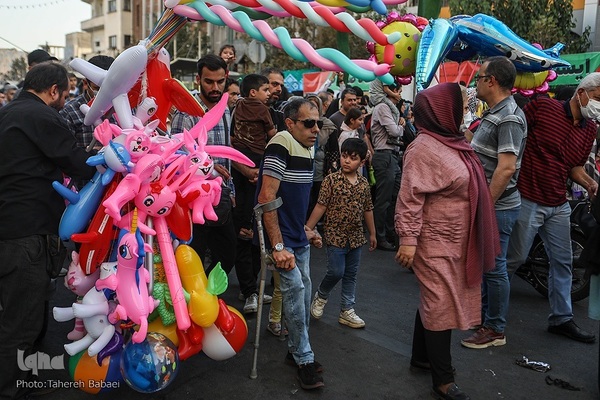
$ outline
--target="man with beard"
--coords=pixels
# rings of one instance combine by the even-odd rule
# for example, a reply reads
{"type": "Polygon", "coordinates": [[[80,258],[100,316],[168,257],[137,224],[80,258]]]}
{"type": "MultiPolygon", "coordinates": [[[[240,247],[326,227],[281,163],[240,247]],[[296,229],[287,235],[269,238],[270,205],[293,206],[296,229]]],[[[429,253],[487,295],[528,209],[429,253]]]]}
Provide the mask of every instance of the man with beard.
{"type": "MultiPolygon", "coordinates": [[[[260,249],[246,237],[239,237],[237,240],[235,265],[241,292],[238,299],[245,300],[244,313],[255,313],[258,309],[258,293],[257,280],[260,269],[260,249]]],[[[284,114],[275,108],[281,98],[283,86],[283,73],[278,69],[271,67],[262,70],[260,74],[266,77],[269,81],[269,88],[270,96],[267,103],[272,120],[276,128],[277,132],[286,130],[284,114]]],[[[253,168],[234,162],[233,163],[234,169],[239,172],[238,177],[245,177],[251,184],[255,185],[258,179],[259,164],[253,168]]],[[[239,232],[243,221],[239,221],[238,215],[236,213],[236,232],[239,232]]],[[[270,303],[273,298],[269,295],[265,295],[263,302],[265,304],[270,303]]]]}
{"type": "MultiPolygon", "coordinates": [[[[223,269],[228,274],[234,266],[236,238],[230,204],[227,213],[216,222],[207,221],[204,225],[194,224],[193,229],[193,239],[191,245],[204,261],[206,250],[210,249],[211,261],[206,270],[207,274],[220,262],[223,269]]],[[[196,80],[199,88],[198,99],[202,107],[207,111],[213,108],[220,100],[224,92],[228,72],[226,63],[220,56],[209,54],[198,60],[196,80]]],[[[208,133],[207,145],[221,145],[230,146],[230,110],[226,108],[221,120],[208,133]]],[[[230,171],[230,159],[214,157],[214,169],[223,179],[223,186],[222,190],[228,194],[232,192],[232,184],[230,171]]],[[[184,129],[189,130],[199,121],[201,117],[192,116],[178,111],[172,119],[171,130],[172,134],[183,132],[184,129]]]]}
{"type": "Polygon", "coordinates": [[[262,70],[260,74],[268,78],[269,80],[269,87],[270,97],[268,103],[272,120],[277,128],[277,132],[282,131],[287,129],[285,122],[285,118],[283,113],[277,109],[278,104],[285,99],[282,99],[284,80],[283,72],[279,69],[273,67],[269,67],[262,70]]]}
{"type": "MultiPolygon", "coordinates": [[[[3,161],[0,165],[0,277],[0,398],[16,398],[27,394],[16,385],[19,381],[21,388],[32,387],[25,382],[32,378],[30,371],[23,371],[17,364],[35,352],[34,343],[43,330],[47,289],[50,283],[51,273],[48,252],[50,234],[57,238],[59,223],[65,208],[64,200],[52,187],[52,181],[63,181],[63,173],[75,179],[91,179],[96,169],[85,164],[89,154],[76,145],[76,141],[59,112],[69,95],[69,83],[66,70],[61,64],[46,62],[35,66],[27,73],[20,96],[0,110],[0,157],[3,161]]],[[[59,241],[52,241],[55,247],[59,241]]]]}

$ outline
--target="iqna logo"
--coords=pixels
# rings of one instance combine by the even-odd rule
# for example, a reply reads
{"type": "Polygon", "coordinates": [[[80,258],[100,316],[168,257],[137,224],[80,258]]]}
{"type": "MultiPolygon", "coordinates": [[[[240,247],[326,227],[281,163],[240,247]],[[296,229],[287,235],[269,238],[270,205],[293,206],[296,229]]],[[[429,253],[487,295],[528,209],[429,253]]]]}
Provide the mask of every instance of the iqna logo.
{"type": "Polygon", "coordinates": [[[56,356],[51,358],[48,354],[41,352],[34,353],[24,358],[24,350],[17,350],[17,359],[18,367],[23,371],[32,371],[32,375],[38,376],[38,370],[57,370],[64,369],[64,355],[56,356]]]}

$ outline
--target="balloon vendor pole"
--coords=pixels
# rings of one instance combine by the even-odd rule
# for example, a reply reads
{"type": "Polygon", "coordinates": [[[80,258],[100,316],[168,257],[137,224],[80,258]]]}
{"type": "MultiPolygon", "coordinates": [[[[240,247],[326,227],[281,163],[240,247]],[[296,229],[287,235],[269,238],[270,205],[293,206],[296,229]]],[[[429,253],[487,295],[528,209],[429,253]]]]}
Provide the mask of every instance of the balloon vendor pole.
{"type": "Polygon", "coordinates": [[[266,248],[264,232],[262,221],[262,217],[265,212],[269,212],[275,210],[280,207],[283,203],[282,199],[279,197],[274,200],[264,204],[257,204],[254,208],[254,212],[256,220],[259,240],[261,259],[260,282],[259,286],[257,315],[252,368],[249,376],[252,380],[258,378],[257,369],[257,361],[261,327],[262,309],[264,299],[265,281],[266,281],[267,267],[275,265],[271,256],[271,255],[267,253],[266,248]]]}
{"type": "MultiPolygon", "coordinates": [[[[148,284],[148,291],[151,295],[153,293],[154,283],[154,254],[151,256],[146,256],[144,262],[145,260],[145,266],[148,271],[151,278],[148,284]]],[[[145,242],[149,244],[154,249],[154,236],[147,234],[145,234],[144,237],[145,242]]],[[[153,219],[150,215],[146,221],[146,225],[151,229],[153,229],[153,219]]]]}
{"type": "Polygon", "coordinates": [[[187,22],[187,18],[178,15],[171,9],[167,8],[160,17],[156,24],[156,25],[146,40],[146,46],[149,58],[153,58],[164,45],[173,38],[176,34],[187,22]]]}

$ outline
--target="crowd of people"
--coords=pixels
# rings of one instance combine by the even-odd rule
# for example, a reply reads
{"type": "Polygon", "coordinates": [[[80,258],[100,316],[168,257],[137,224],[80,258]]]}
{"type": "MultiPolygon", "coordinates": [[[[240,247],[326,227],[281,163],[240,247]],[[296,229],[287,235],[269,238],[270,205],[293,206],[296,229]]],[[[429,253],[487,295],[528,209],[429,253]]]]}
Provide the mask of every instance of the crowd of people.
{"type": "MultiPolygon", "coordinates": [[[[590,73],[564,102],[541,95],[520,107],[511,92],[517,74],[513,63],[504,56],[485,59],[471,89],[455,83],[439,84],[417,94],[414,103],[402,99],[402,86],[373,82],[367,97],[360,88],[344,84],[344,74],[337,74],[338,94],[326,86],[307,96],[292,96],[285,90],[283,71],[270,67],[237,81],[228,76],[236,58],[235,48],[230,44],[197,60],[196,97],[203,109],[211,110],[227,92],[230,102],[219,122],[208,132],[208,145],[232,146],[252,160],[255,168],[222,158],[214,158],[215,172],[223,178],[221,201],[217,207],[218,220],[194,225],[191,245],[203,260],[207,274],[219,263],[227,275],[235,269],[244,314],[256,313],[260,302],[257,282],[261,265],[253,208],[281,197],[283,206],[263,214],[265,237],[275,265],[272,296],[265,293],[261,303],[270,305],[268,331],[277,336],[288,335],[288,352],[283,360],[298,367],[298,379],[303,389],[323,388],[322,366],[315,358],[309,339],[310,319],[320,319],[334,287],[341,281],[339,324],[352,328],[364,328],[367,322],[356,313],[356,288],[362,248],[395,252],[394,261],[413,271],[420,286],[420,304],[415,316],[411,368],[432,371],[432,394],[439,399],[469,399],[456,384],[450,351],[452,329],[474,330],[461,344],[468,349],[505,345],[510,288],[509,272],[523,263],[536,233],[544,240],[550,261],[548,331],[585,343],[595,342],[595,336],[580,329],[574,321],[570,298],[572,259],[569,228],[570,207],[566,197],[568,180],[579,185],[594,199],[599,183],[584,168],[597,135],[596,119],[600,117],[600,73],[590,73]],[[327,245],[327,272],[313,292],[310,269],[310,247],[327,245]]],[[[41,49],[30,53],[29,69],[21,88],[5,85],[0,94],[0,149],[6,161],[0,166],[0,256],[4,264],[0,272],[0,398],[17,398],[23,394],[13,383],[28,376],[16,366],[16,348],[31,355],[42,332],[48,287],[53,274],[47,273],[51,240],[56,233],[65,202],[50,186],[65,173],[81,187],[95,171],[84,162],[99,149],[79,107],[95,97],[100,87],[86,78],[79,79],[41,49]],[[32,293],[24,302],[22,292],[32,293]]],[[[175,110],[170,119],[170,135],[190,130],[201,118],[175,110]]],[[[89,63],[106,70],[115,59],[100,55],[90,58],[89,63]]]]}

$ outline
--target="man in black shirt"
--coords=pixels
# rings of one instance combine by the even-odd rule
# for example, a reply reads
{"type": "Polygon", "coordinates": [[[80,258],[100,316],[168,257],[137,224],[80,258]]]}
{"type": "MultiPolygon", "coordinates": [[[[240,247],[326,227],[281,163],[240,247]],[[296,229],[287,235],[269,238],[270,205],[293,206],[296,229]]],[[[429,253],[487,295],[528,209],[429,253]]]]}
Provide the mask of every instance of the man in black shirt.
{"type": "Polygon", "coordinates": [[[63,181],[63,173],[77,179],[91,179],[96,169],[85,164],[89,154],[82,148],[77,147],[76,141],[58,112],[64,105],[69,95],[69,83],[66,69],[59,64],[49,61],[35,66],[27,73],[20,97],[0,109],[0,203],[0,299],[0,399],[16,398],[26,393],[16,385],[31,378],[30,371],[23,367],[22,361],[34,352],[34,342],[42,330],[44,318],[46,293],[50,278],[47,272],[47,235],[56,235],[65,204],[63,198],[51,187],[52,181],[63,181]]]}

